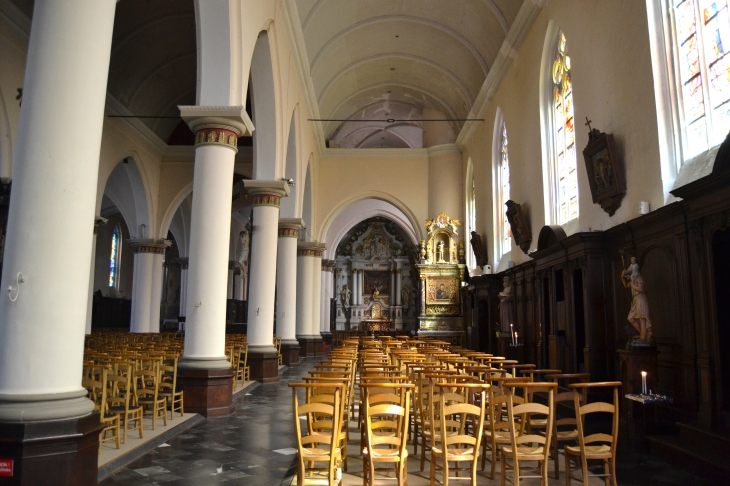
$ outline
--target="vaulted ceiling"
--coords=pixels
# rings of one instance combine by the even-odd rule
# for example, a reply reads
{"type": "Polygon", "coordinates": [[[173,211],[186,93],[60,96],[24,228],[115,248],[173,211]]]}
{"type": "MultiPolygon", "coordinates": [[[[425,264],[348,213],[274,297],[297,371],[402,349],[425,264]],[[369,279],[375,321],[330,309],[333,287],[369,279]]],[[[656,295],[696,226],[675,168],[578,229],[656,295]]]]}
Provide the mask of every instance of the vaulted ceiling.
{"type": "MultiPolygon", "coordinates": [[[[337,121],[324,122],[323,128],[326,139],[343,140],[353,136],[353,124],[358,118],[372,119],[374,111],[382,119],[405,117],[409,119],[420,119],[424,108],[436,109],[452,120],[466,118],[524,0],[296,0],[315,95],[322,119],[354,120],[347,124],[337,121]],[[337,133],[344,129],[346,134],[337,133]]],[[[384,132],[398,145],[405,140],[386,130],[382,123],[371,125],[370,130],[360,128],[355,138],[373,147],[374,132],[384,132]]],[[[453,128],[457,133],[464,122],[454,122],[453,128]]]]}

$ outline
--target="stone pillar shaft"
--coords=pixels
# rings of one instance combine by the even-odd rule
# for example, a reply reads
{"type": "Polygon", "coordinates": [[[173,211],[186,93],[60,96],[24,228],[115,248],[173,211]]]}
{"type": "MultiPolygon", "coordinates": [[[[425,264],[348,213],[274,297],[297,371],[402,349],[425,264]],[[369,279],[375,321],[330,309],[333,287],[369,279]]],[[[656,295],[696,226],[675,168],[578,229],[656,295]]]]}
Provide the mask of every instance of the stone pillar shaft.
{"type": "Polygon", "coordinates": [[[233,170],[238,136],[251,133],[252,123],[241,106],[226,107],[180,106],[181,115],[195,134],[195,159],[187,283],[185,349],[179,365],[181,386],[185,393],[185,407],[187,411],[199,413],[207,417],[229,415],[232,410],[233,373],[225,354],[225,329],[227,274],[229,254],[233,170]]]}
{"type": "Polygon", "coordinates": [[[134,258],[133,288],[132,293],[132,315],[130,331],[136,333],[142,333],[159,332],[160,310],[162,287],[162,268],[165,248],[171,244],[165,240],[139,239],[130,239],[129,241],[135,251],[134,258]]]}
{"type": "Polygon", "coordinates": [[[300,219],[280,219],[278,233],[277,264],[277,293],[277,317],[276,330],[277,334],[282,340],[282,360],[284,365],[290,366],[299,364],[299,344],[296,338],[297,330],[297,288],[298,282],[297,265],[297,241],[299,232],[304,222],[300,219]]]}
{"type": "Polygon", "coordinates": [[[188,258],[180,258],[181,266],[181,279],[180,294],[180,298],[179,317],[185,317],[186,309],[187,294],[188,280],[188,258]]]}
{"type": "Polygon", "coordinates": [[[97,184],[104,111],[116,0],[35,1],[25,69],[23,101],[16,133],[12,196],[9,207],[0,301],[0,457],[14,461],[14,477],[7,479],[13,484],[41,484],[52,480],[55,484],[96,485],[99,418],[81,383],[97,184]],[[54,257],[48,258],[50,244],[54,257]]]}
{"type": "Polygon", "coordinates": [[[276,285],[276,269],[279,211],[281,198],[288,195],[288,185],[282,181],[244,181],[244,185],[253,202],[251,244],[250,278],[255,284],[249,290],[248,317],[247,336],[252,379],[265,383],[278,381],[278,353],[273,344],[274,330],[274,312],[276,285]]]}

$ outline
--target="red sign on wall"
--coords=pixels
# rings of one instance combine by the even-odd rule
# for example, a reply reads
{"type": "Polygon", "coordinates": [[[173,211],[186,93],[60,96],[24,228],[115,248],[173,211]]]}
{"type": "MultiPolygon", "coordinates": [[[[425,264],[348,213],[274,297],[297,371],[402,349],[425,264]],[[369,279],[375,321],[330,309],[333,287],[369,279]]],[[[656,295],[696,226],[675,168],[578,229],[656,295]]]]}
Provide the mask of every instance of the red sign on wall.
{"type": "Polygon", "coordinates": [[[0,459],[0,476],[13,476],[13,470],[14,460],[10,459],[0,459]]]}

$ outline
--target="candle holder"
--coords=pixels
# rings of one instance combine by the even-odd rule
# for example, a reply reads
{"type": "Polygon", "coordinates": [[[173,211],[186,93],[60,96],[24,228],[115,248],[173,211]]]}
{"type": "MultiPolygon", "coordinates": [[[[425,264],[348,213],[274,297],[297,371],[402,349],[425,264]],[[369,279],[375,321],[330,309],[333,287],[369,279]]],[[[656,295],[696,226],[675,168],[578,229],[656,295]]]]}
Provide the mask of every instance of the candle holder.
{"type": "MultiPolygon", "coordinates": [[[[519,342],[519,340],[518,333],[513,331],[512,331],[511,335],[512,339],[510,345],[512,347],[518,347],[524,345],[519,342]]],[[[510,326],[512,330],[512,323],[510,326]]]]}

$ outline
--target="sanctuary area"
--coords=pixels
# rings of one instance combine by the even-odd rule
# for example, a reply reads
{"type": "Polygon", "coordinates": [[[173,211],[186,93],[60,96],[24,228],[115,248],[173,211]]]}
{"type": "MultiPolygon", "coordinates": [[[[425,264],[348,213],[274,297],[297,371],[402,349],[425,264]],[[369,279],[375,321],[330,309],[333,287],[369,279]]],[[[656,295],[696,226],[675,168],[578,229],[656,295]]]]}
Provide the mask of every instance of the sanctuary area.
{"type": "Polygon", "coordinates": [[[448,484],[450,475],[479,484],[580,481],[590,484],[722,484],[730,469],[730,180],[730,10],[723,0],[0,0],[0,485],[68,484],[381,484],[448,484]]]}

